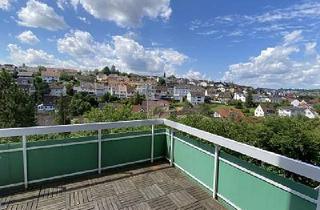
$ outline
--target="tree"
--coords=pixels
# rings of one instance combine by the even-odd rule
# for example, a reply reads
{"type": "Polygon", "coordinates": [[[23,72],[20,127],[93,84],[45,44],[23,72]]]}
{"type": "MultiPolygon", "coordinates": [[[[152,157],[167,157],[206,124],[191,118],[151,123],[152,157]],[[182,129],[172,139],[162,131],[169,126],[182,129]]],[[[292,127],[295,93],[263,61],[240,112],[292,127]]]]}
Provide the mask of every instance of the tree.
{"type": "Polygon", "coordinates": [[[312,107],[314,108],[316,112],[320,114],[320,104],[316,104],[312,107]]]}
{"type": "Polygon", "coordinates": [[[130,102],[134,105],[139,105],[140,103],[140,106],[145,99],[145,96],[143,95],[138,94],[140,93],[136,93],[131,97],[130,102]]]}
{"type": "Polygon", "coordinates": [[[256,105],[253,101],[253,95],[251,89],[250,91],[249,89],[248,94],[246,98],[245,106],[248,108],[252,108],[256,106],[256,105]]]}
{"type": "Polygon", "coordinates": [[[2,70],[0,73],[0,128],[17,127],[22,127],[31,126],[35,125],[36,120],[35,119],[35,106],[34,102],[30,96],[17,85],[10,74],[6,71],[2,70]]]}
{"type": "Polygon", "coordinates": [[[74,95],[73,84],[70,82],[66,84],[66,94],[70,96],[73,96],[74,95]]]}
{"type": "Polygon", "coordinates": [[[117,72],[115,65],[112,65],[111,70],[112,74],[113,73],[117,72]]]}
{"type": "Polygon", "coordinates": [[[70,81],[74,79],[74,76],[71,75],[65,72],[62,72],[60,75],[59,79],[63,81],[70,81]]]}
{"type": "Polygon", "coordinates": [[[70,124],[71,120],[70,120],[69,103],[69,97],[67,96],[61,96],[58,100],[57,106],[58,112],[56,116],[56,121],[59,125],[63,125],[70,124]]]}
{"type": "Polygon", "coordinates": [[[90,122],[103,122],[114,121],[129,120],[146,119],[146,114],[144,113],[138,113],[132,112],[132,108],[131,104],[124,104],[120,106],[107,105],[102,109],[95,108],[90,110],[89,112],[85,113],[84,117],[90,122]]]}
{"type": "Polygon", "coordinates": [[[43,81],[41,77],[35,77],[34,81],[35,91],[35,100],[37,104],[38,102],[38,104],[43,102],[44,96],[44,95],[49,93],[50,92],[49,85],[44,81],[43,81]]]}
{"type": "Polygon", "coordinates": [[[71,115],[74,116],[78,116],[82,115],[86,112],[90,110],[92,109],[90,108],[98,107],[98,103],[95,97],[91,96],[87,93],[80,92],[80,93],[75,94],[72,98],[69,106],[71,115]]]}
{"type": "Polygon", "coordinates": [[[165,79],[161,77],[159,77],[158,84],[161,85],[165,85],[166,83],[165,79]]]}
{"type": "Polygon", "coordinates": [[[105,73],[103,74],[107,75],[111,74],[111,72],[108,66],[107,66],[102,69],[102,73],[105,73]]]}

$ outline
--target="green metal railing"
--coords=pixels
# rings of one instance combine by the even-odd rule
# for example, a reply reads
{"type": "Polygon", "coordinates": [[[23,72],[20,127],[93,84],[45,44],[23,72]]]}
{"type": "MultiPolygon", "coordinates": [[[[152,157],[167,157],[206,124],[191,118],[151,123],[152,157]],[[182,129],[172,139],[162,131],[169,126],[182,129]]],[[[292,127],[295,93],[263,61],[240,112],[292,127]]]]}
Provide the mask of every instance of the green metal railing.
{"type": "Polygon", "coordinates": [[[207,132],[167,120],[158,119],[156,120],[149,120],[58,126],[22,128],[0,129],[0,137],[22,136],[22,143],[0,144],[0,193],[11,187],[26,186],[45,181],[89,173],[100,173],[104,170],[121,166],[154,160],[160,158],[167,158],[171,164],[180,169],[212,193],[214,198],[226,204],[231,209],[260,210],[320,210],[319,189],[313,189],[309,187],[269,172],[255,165],[240,159],[223,151],[219,148],[226,148],[320,182],[320,171],[318,167],[295,160],[270,152],[214,135],[207,132]],[[29,135],[67,132],[88,131],[97,131],[96,135],[92,136],[58,140],[51,140],[32,142],[27,141],[29,135]],[[133,132],[103,135],[102,131],[106,129],[135,127],[150,126],[150,131],[133,132]],[[166,125],[167,129],[155,129],[155,125],[166,125]],[[178,135],[175,131],[180,131],[178,135]],[[196,140],[199,138],[204,141],[196,140]]]}

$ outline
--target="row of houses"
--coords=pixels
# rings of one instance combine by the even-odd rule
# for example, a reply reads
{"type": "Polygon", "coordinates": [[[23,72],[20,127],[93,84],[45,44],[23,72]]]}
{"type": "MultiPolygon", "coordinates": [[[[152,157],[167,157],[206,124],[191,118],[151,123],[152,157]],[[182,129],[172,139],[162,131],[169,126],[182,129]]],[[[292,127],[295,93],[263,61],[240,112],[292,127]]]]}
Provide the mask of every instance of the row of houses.
{"type": "Polygon", "coordinates": [[[273,115],[277,115],[281,117],[289,117],[304,116],[311,119],[318,118],[319,116],[317,112],[313,110],[311,106],[305,107],[307,106],[297,106],[283,107],[276,109],[272,107],[265,105],[258,105],[254,112],[254,116],[259,117],[263,117],[273,115]]]}

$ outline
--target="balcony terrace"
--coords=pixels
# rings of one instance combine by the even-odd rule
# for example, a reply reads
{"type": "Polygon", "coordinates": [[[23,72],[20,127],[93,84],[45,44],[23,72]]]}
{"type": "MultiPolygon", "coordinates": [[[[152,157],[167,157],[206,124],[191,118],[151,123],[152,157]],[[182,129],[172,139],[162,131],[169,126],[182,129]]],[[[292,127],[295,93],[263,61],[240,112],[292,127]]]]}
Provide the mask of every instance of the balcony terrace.
{"type": "Polygon", "coordinates": [[[5,209],[198,209],[291,210],[320,210],[320,197],[319,188],[315,189],[274,174],[227,152],[231,150],[246,156],[283,169],[320,183],[320,168],[312,165],[215,135],[210,133],[165,119],[129,121],[58,126],[0,129],[0,137],[21,137],[21,143],[0,144],[0,210],[5,209]],[[30,141],[33,135],[43,135],[61,133],[83,132],[94,131],[90,136],[54,140],[30,141]],[[151,128],[145,131],[135,131],[119,133],[111,133],[105,132],[114,129],[137,127],[151,128]]]}

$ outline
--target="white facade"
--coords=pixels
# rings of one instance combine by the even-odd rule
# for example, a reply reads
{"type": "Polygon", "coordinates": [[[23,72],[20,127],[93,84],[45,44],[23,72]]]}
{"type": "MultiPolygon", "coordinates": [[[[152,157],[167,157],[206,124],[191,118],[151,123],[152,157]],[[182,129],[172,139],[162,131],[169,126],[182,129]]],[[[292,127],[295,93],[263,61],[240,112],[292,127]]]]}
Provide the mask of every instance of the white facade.
{"type": "Polygon", "coordinates": [[[40,112],[48,112],[56,110],[55,109],[53,105],[47,105],[41,104],[37,106],[37,110],[40,112]]]}
{"type": "Polygon", "coordinates": [[[199,85],[203,87],[207,87],[208,85],[208,83],[203,81],[202,82],[201,81],[199,85]]]}
{"type": "Polygon", "coordinates": [[[59,81],[59,77],[53,76],[42,76],[42,80],[48,83],[58,82],[59,81]]]}
{"type": "Polygon", "coordinates": [[[278,111],[278,115],[281,117],[291,117],[292,115],[292,113],[290,109],[279,109],[278,111]]]}
{"type": "Polygon", "coordinates": [[[284,117],[300,116],[304,116],[310,119],[313,119],[318,117],[318,115],[317,113],[313,111],[308,108],[297,108],[293,107],[295,108],[279,109],[278,111],[278,115],[284,117]]]}
{"type": "Polygon", "coordinates": [[[204,95],[194,94],[193,95],[190,91],[187,95],[187,101],[191,103],[192,104],[202,104],[204,103],[204,99],[205,99],[204,95]]]}
{"type": "Polygon", "coordinates": [[[319,116],[318,115],[318,114],[314,112],[309,109],[305,109],[304,112],[305,112],[305,116],[308,118],[313,119],[319,116]]]}
{"type": "Polygon", "coordinates": [[[244,94],[242,93],[235,93],[233,99],[236,100],[243,102],[246,102],[246,98],[244,94]]]}
{"type": "Polygon", "coordinates": [[[218,112],[214,112],[214,113],[213,117],[216,118],[221,118],[221,116],[218,112]]]}
{"type": "Polygon", "coordinates": [[[64,87],[58,88],[50,88],[50,96],[58,97],[63,96],[67,95],[66,94],[66,87],[62,86],[64,87]]]}
{"type": "Polygon", "coordinates": [[[264,117],[265,115],[264,111],[261,106],[260,104],[255,110],[254,115],[256,117],[264,117]]]}
{"type": "Polygon", "coordinates": [[[291,104],[292,106],[297,107],[300,105],[300,101],[296,99],[292,101],[291,104]]]}
{"type": "Polygon", "coordinates": [[[174,100],[180,101],[184,98],[183,97],[187,96],[187,95],[190,91],[191,90],[187,87],[174,87],[174,91],[173,96],[174,96],[174,100]]]}

